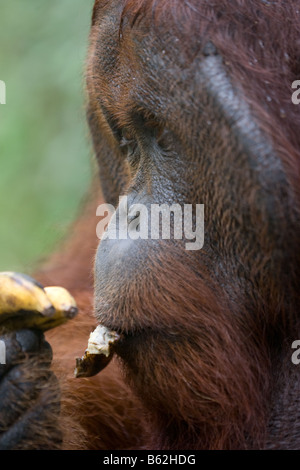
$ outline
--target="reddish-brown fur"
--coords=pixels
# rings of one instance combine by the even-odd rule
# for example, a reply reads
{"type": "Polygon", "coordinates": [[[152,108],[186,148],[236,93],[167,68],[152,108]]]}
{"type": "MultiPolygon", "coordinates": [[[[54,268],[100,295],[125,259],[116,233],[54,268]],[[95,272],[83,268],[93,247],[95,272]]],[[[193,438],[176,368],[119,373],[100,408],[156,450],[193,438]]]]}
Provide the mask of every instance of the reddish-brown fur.
{"type": "MultiPolygon", "coordinates": [[[[152,260],[153,278],[148,276],[137,289],[133,286],[126,306],[120,311],[112,288],[110,316],[142,325],[159,323],[163,332],[172,336],[173,317],[180,326],[182,336],[178,344],[175,337],[165,343],[160,335],[154,345],[151,338],[136,350],[133,343],[127,380],[139,396],[143,389],[143,406],[125,385],[117,361],[96,378],[76,382],[70,378],[66,386],[71,392],[63,407],[68,419],[76,401],[75,427],[80,423],[88,437],[86,445],[93,448],[230,448],[297,447],[300,438],[296,416],[289,416],[289,409],[294,410],[299,401],[297,372],[289,360],[291,340],[299,334],[298,311],[299,299],[294,287],[299,272],[295,264],[290,266],[290,286],[279,289],[277,280],[266,279],[250,295],[251,300],[244,303],[237,294],[238,303],[230,300],[202,264],[200,273],[195,262],[174,247],[169,255],[167,246],[161,258],[152,260]],[[142,370],[137,380],[131,380],[131,369],[138,366],[142,370]],[[175,356],[165,364],[163,359],[171,354],[175,356]],[[132,318],[132,311],[139,311],[137,318],[132,318]],[[163,285],[163,291],[156,290],[158,285],[163,285]],[[144,297],[141,305],[139,291],[144,297]],[[286,296],[292,296],[287,303],[286,296]]],[[[291,84],[300,74],[299,10],[294,2],[277,3],[256,1],[210,2],[190,2],[154,0],[130,0],[115,11],[119,22],[119,40],[123,42],[132,72],[138,65],[132,47],[130,29],[141,35],[150,30],[158,35],[167,26],[170,32],[169,42],[178,37],[182,63],[188,67],[208,40],[212,40],[223,59],[234,87],[241,90],[261,129],[268,137],[282,160],[294,200],[299,202],[300,141],[298,108],[291,104],[291,84]]],[[[121,127],[131,126],[127,112],[131,105],[127,100],[130,84],[123,83],[124,89],[119,101],[114,102],[110,85],[97,76],[94,58],[97,53],[96,41],[99,21],[111,2],[97,1],[95,6],[88,69],[89,107],[95,107],[98,93],[121,127]]],[[[66,334],[55,332],[48,337],[56,350],[55,343],[70,336],[68,344],[59,347],[56,361],[60,363],[66,348],[69,371],[74,357],[83,352],[88,334],[95,322],[80,318],[64,328],[66,334]]],[[[114,150],[115,143],[101,113],[97,110],[98,125],[114,150]]],[[[252,276],[264,272],[268,254],[252,267],[252,276]]],[[[91,124],[97,156],[103,144],[99,143],[91,124]]],[[[126,169],[112,169],[112,175],[119,182],[119,171],[128,174],[126,169]]],[[[112,182],[111,199],[121,192],[121,185],[115,190],[112,182]]],[[[72,443],[66,439],[65,448],[78,447],[78,441],[72,443]]],[[[92,215],[89,237],[94,234],[95,221],[92,215]]],[[[106,175],[106,165],[100,162],[100,171],[106,175]]],[[[81,270],[76,270],[76,288],[81,270]]],[[[53,279],[59,279],[59,271],[52,274],[53,279]]],[[[291,236],[297,244],[298,232],[291,236]]],[[[84,300],[81,318],[87,308],[84,300]]],[[[79,303],[85,297],[78,293],[79,303]]]]}

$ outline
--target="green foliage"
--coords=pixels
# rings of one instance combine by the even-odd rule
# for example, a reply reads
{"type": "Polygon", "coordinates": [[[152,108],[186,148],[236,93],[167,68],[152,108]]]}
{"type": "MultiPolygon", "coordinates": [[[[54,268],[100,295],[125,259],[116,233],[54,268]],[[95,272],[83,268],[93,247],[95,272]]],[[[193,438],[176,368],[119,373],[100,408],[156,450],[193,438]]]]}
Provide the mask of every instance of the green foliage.
{"type": "Polygon", "coordinates": [[[93,0],[19,0],[9,1],[0,0],[0,79],[6,82],[6,105],[0,105],[0,270],[16,270],[29,271],[40,258],[52,250],[76,215],[81,200],[89,185],[91,174],[91,149],[85,117],[84,100],[84,69],[93,0]]]}

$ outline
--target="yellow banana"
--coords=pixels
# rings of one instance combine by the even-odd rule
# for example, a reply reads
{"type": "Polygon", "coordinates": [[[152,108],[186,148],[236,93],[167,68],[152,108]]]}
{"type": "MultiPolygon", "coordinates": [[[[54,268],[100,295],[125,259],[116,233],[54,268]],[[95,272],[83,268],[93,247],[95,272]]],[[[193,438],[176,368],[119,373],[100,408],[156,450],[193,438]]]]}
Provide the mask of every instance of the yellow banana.
{"type": "Polygon", "coordinates": [[[54,308],[41,285],[31,278],[23,274],[11,272],[0,272],[0,315],[10,314],[21,310],[38,312],[43,315],[48,316],[53,315],[55,311],[54,308]]]}
{"type": "Polygon", "coordinates": [[[10,272],[2,272],[0,275],[0,328],[7,330],[15,330],[27,328],[45,331],[60,325],[72,318],[77,314],[77,307],[74,299],[67,290],[61,287],[48,287],[44,288],[33,279],[28,276],[22,274],[10,272]]]}
{"type": "Polygon", "coordinates": [[[55,309],[55,314],[50,318],[45,320],[44,324],[49,326],[47,329],[56,327],[62,324],[71,319],[77,314],[78,310],[75,299],[71,295],[65,288],[61,287],[54,286],[52,287],[45,287],[45,291],[48,297],[55,309]]]}

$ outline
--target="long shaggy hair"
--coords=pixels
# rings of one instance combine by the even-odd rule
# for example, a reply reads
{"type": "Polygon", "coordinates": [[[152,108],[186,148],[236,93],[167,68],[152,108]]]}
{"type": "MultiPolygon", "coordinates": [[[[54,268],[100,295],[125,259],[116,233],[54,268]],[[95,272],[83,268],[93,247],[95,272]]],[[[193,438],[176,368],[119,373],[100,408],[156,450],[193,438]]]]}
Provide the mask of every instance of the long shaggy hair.
{"type": "MultiPolygon", "coordinates": [[[[133,391],[128,390],[115,370],[116,363],[98,377],[81,383],[76,394],[72,397],[72,380],[68,378],[64,395],[62,426],[77,430],[77,435],[86,435],[81,447],[102,448],[122,448],[130,446],[164,449],[197,448],[218,449],[294,447],[292,435],[299,442],[298,379],[290,361],[290,345],[294,335],[299,333],[296,286],[298,269],[295,260],[291,260],[291,278],[290,295],[279,293],[275,282],[268,278],[270,259],[264,259],[256,266],[257,276],[261,275],[260,290],[256,288],[255,280],[249,279],[249,290],[235,297],[241,301],[234,302],[224,288],[211,279],[211,273],[175,246],[171,250],[160,248],[160,255],[151,255],[151,267],[144,278],[139,271],[139,288],[133,282],[127,290],[126,302],[120,303],[121,291],[114,285],[107,297],[98,303],[99,317],[105,314],[106,305],[110,305],[108,317],[143,329],[142,341],[133,337],[131,347],[123,352],[121,344],[119,354],[126,357],[125,376],[133,391]],[[79,414],[72,416],[74,402],[79,414]],[[135,395],[142,397],[143,407],[135,395]],[[156,323],[160,328],[153,332],[156,323]]],[[[293,81],[300,78],[299,6],[293,1],[233,0],[227,1],[171,0],[123,0],[119,19],[119,42],[126,41],[126,32],[135,29],[146,35],[148,31],[170,31],[170,41],[178,40],[178,46],[188,65],[211,42],[220,54],[234,88],[240,89],[263,133],[268,136],[281,160],[299,208],[300,204],[300,156],[299,109],[291,101],[293,81]]],[[[103,9],[111,4],[106,0],[96,0],[93,16],[93,51],[97,59],[97,20],[103,9]]],[[[101,154],[104,141],[95,121],[94,142],[101,154]]],[[[89,75],[93,85],[97,78],[91,65],[89,75]]],[[[74,325],[74,338],[83,338],[74,325]]],[[[256,261],[251,258],[252,276],[256,261]]],[[[299,234],[293,233],[293,247],[299,234]]],[[[119,179],[114,173],[115,186],[119,179]]],[[[67,447],[79,446],[71,442],[67,447]]],[[[273,276],[280,277],[281,270],[273,276]]],[[[231,286],[233,291],[241,286],[231,286]]],[[[113,162],[112,152],[108,160],[113,162]]]]}

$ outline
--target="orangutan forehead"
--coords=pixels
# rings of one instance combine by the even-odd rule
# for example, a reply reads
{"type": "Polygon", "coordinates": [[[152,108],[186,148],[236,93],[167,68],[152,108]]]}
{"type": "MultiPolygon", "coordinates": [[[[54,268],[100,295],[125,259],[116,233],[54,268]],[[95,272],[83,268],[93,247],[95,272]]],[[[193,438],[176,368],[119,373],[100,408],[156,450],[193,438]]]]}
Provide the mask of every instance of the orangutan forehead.
{"type": "MultiPolygon", "coordinates": [[[[259,88],[264,87],[263,83],[272,84],[276,78],[283,84],[285,78],[289,73],[289,85],[299,76],[300,70],[299,59],[300,55],[299,24],[300,10],[295,2],[290,2],[284,9],[280,7],[280,1],[254,0],[250,2],[243,2],[236,0],[229,2],[221,2],[217,0],[190,0],[186,2],[179,0],[97,0],[94,8],[93,25],[97,28],[108,17],[115,23],[111,32],[120,40],[127,34],[136,35],[138,42],[144,33],[149,46],[151,45],[151,35],[160,40],[163,50],[175,52],[176,60],[183,58],[185,63],[193,61],[205,48],[208,41],[212,42],[229,66],[237,73],[242,69],[246,80],[252,73],[257,75],[254,82],[259,78],[262,82],[259,88]],[[283,28],[282,24],[289,24],[289,28],[283,28]]],[[[124,44],[128,44],[128,35],[124,44]]]]}
{"type": "Polygon", "coordinates": [[[295,167],[299,168],[300,135],[293,124],[299,120],[298,108],[291,102],[291,84],[299,77],[300,69],[299,11],[298,2],[287,2],[284,8],[280,7],[281,2],[262,0],[221,2],[216,0],[190,0],[186,2],[179,0],[97,0],[94,9],[90,63],[88,76],[93,78],[92,86],[98,88],[108,102],[112,96],[125,109],[128,105],[128,98],[138,97],[139,90],[143,90],[143,102],[149,101],[157,113],[175,103],[180,107],[182,102],[201,105],[198,97],[199,89],[198,82],[203,60],[216,52],[222,59],[224,72],[234,88],[240,89],[243,97],[255,114],[260,125],[275,143],[285,159],[286,148],[290,148],[288,165],[294,168],[290,173],[295,175],[295,167]],[[165,97],[170,98],[166,106],[165,97]],[[288,29],[281,26],[289,24],[288,29]],[[281,126],[284,118],[285,126],[281,126]]]}
{"type": "Polygon", "coordinates": [[[93,15],[93,24],[104,13],[108,11],[118,11],[121,26],[125,20],[131,26],[137,23],[150,21],[151,25],[160,24],[168,25],[173,28],[177,26],[177,32],[186,35],[187,45],[192,40],[191,31],[199,37],[206,33],[208,28],[217,36],[222,36],[227,29],[233,39],[247,37],[247,43],[250,47],[249,40],[251,36],[257,42],[262,40],[265,46],[274,44],[274,38],[277,45],[291,44],[291,38],[297,39],[297,25],[299,21],[299,7],[298,2],[291,2],[280,9],[281,2],[277,0],[272,1],[266,0],[253,0],[249,2],[242,2],[238,0],[233,0],[229,2],[220,2],[220,0],[189,0],[188,2],[180,0],[96,0],[93,15]],[[290,27],[288,31],[281,26],[289,22],[290,27]],[[277,26],[279,29],[271,30],[270,26],[277,26]],[[257,33],[267,33],[260,36],[257,33]]]}

